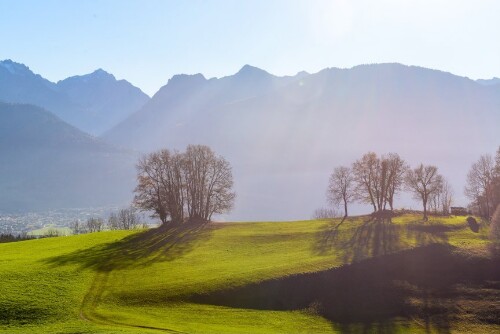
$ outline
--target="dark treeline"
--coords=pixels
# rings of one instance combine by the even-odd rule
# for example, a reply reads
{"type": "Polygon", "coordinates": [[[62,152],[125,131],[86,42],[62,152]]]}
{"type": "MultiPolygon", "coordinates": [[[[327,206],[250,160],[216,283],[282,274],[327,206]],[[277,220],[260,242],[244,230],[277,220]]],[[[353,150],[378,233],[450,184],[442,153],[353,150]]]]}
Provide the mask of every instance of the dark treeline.
{"type": "Polygon", "coordinates": [[[7,233],[1,233],[0,236],[0,243],[15,242],[19,241],[36,239],[37,237],[29,235],[26,233],[15,234],[7,233]]]}

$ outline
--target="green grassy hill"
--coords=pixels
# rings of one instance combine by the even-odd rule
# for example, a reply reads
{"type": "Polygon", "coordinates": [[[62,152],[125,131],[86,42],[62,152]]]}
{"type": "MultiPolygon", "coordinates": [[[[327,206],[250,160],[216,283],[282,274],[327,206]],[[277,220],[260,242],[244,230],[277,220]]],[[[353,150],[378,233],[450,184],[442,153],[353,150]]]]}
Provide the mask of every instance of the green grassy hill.
{"type": "Polygon", "coordinates": [[[0,332],[17,333],[140,333],[144,332],[201,333],[448,333],[458,332],[486,333],[500,330],[500,261],[490,251],[486,223],[480,223],[478,228],[468,225],[464,217],[436,218],[423,223],[419,216],[403,215],[390,221],[359,217],[349,219],[339,225],[339,221],[261,222],[257,223],[214,223],[201,226],[181,226],[140,231],[118,231],[0,244],[0,332]]]}

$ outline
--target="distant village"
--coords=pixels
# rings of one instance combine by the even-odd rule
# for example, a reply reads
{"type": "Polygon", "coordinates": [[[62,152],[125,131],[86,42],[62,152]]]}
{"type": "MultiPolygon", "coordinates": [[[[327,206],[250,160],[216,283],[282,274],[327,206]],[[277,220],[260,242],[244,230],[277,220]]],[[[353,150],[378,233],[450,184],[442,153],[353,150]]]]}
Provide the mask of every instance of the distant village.
{"type": "Polygon", "coordinates": [[[98,208],[83,208],[61,209],[43,212],[37,212],[13,214],[13,213],[6,214],[0,212],[0,234],[12,234],[16,235],[21,234],[28,233],[32,231],[49,227],[56,228],[60,228],[69,227],[72,222],[77,221],[84,221],[91,217],[98,217],[107,218],[111,212],[116,211],[118,207],[102,207],[98,208]]]}

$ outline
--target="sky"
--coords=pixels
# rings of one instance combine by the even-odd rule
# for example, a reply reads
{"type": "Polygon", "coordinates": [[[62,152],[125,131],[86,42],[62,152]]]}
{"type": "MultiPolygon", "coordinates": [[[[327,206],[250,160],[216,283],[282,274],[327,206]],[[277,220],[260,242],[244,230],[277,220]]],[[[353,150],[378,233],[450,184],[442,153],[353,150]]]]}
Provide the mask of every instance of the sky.
{"type": "Polygon", "coordinates": [[[394,62],[437,69],[474,79],[500,77],[500,1],[490,0],[431,0],[350,0],[278,0],[226,1],[210,0],[201,1],[131,0],[46,0],[42,1],[0,0],[0,60],[11,59],[29,66],[33,71],[52,81],[58,81],[70,76],[85,74],[101,68],[113,74],[119,79],[126,79],[151,96],[174,75],[181,73],[202,73],[207,77],[220,77],[233,74],[247,63],[277,75],[292,75],[303,70],[313,73],[327,67],[348,68],[360,64],[394,62]]]}

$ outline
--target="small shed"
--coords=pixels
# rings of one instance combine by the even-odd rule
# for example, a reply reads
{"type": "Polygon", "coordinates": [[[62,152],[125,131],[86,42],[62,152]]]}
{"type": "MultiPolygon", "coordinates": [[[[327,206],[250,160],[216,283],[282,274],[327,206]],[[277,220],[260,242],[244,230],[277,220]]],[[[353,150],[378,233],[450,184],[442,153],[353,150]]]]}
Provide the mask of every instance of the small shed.
{"type": "Polygon", "coordinates": [[[462,207],[451,207],[450,210],[452,215],[461,216],[469,215],[468,214],[468,212],[466,208],[462,207]]]}

